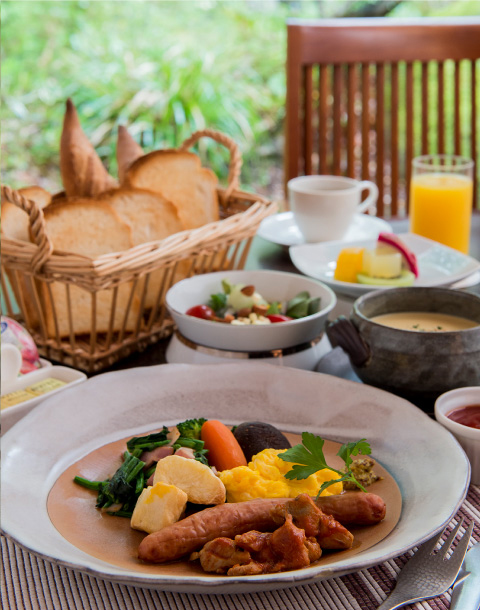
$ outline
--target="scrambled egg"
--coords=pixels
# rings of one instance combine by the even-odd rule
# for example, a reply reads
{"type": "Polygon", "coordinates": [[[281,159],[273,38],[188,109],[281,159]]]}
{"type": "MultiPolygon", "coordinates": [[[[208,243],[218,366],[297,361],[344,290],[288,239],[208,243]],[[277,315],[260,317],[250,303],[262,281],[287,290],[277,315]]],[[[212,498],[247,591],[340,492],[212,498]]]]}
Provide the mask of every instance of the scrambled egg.
{"type": "MultiPolygon", "coordinates": [[[[338,478],[338,474],[329,469],[323,469],[303,480],[288,480],[284,476],[294,465],[290,462],[285,462],[276,456],[286,450],[265,449],[254,456],[247,466],[241,466],[228,470],[220,471],[219,476],[227,491],[227,502],[241,502],[256,498],[295,497],[301,493],[306,493],[312,496],[316,495],[320,487],[324,482],[338,478]]],[[[332,485],[323,491],[321,495],[334,495],[339,494],[344,490],[341,482],[332,485]]]]}

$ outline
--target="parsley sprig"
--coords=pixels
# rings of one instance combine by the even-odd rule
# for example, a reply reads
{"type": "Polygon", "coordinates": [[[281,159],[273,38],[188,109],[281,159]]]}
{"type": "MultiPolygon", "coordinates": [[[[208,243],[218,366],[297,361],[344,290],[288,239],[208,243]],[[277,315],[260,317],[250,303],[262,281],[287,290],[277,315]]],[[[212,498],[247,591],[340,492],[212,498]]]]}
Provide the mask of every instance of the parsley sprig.
{"type": "Polygon", "coordinates": [[[352,482],[365,492],[367,490],[358,482],[350,468],[353,461],[352,457],[360,454],[368,456],[371,452],[370,444],[364,439],[343,444],[338,451],[337,455],[342,458],[345,463],[345,467],[342,471],[333,468],[327,464],[323,451],[324,441],[321,437],[308,432],[302,432],[302,444],[298,444],[277,456],[284,461],[294,463],[292,469],[283,476],[290,480],[303,480],[320,470],[327,468],[337,473],[340,478],[327,481],[322,484],[318,492],[317,499],[324,490],[333,484],[339,482],[352,482]]]}

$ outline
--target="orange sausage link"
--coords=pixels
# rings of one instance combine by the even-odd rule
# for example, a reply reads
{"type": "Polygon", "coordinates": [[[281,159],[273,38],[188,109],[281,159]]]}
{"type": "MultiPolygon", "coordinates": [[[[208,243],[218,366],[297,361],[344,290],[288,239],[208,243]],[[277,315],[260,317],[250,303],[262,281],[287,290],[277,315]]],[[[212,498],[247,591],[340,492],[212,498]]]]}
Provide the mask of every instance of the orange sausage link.
{"type": "Polygon", "coordinates": [[[208,420],[203,425],[201,431],[201,438],[205,443],[204,447],[208,450],[208,458],[209,464],[214,466],[218,471],[229,470],[238,466],[246,466],[247,462],[244,454],[238,442],[229,428],[224,424],[217,420],[208,420]]]}

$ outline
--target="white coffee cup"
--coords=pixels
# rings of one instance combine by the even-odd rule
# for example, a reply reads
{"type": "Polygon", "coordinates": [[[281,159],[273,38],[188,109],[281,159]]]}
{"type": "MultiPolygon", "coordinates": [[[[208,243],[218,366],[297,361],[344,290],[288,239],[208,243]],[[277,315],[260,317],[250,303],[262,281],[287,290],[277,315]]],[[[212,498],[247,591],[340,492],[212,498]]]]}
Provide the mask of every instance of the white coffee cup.
{"type": "Polygon", "coordinates": [[[378,188],[372,181],[359,181],[348,177],[323,175],[308,175],[291,179],[288,184],[289,203],[296,223],[307,242],[317,242],[341,239],[346,233],[356,214],[364,211],[377,201],[378,195],[378,188]],[[365,200],[361,202],[363,190],[368,190],[369,194],[365,200]]]}

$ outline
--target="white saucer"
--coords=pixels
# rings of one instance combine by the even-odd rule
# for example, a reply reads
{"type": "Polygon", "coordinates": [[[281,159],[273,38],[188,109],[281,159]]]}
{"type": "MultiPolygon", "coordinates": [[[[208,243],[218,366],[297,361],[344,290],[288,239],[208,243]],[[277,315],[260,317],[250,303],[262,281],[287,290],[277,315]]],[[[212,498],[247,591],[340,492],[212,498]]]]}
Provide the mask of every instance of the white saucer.
{"type": "MultiPolygon", "coordinates": [[[[257,235],[268,241],[287,247],[306,243],[304,238],[294,220],[293,212],[289,211],[272,215],[266,218],[262,221],[258,230],[257,235]]],[[[376,217],[365,214],[356,214],[352,223],[342,241],[347,242],[362,239],[376,239],[381,231],[392,232],[392,226],[384,220],[376,217]]]]}

